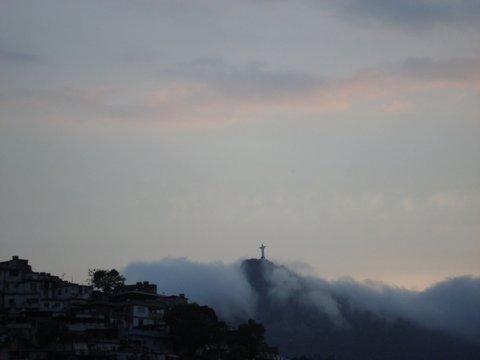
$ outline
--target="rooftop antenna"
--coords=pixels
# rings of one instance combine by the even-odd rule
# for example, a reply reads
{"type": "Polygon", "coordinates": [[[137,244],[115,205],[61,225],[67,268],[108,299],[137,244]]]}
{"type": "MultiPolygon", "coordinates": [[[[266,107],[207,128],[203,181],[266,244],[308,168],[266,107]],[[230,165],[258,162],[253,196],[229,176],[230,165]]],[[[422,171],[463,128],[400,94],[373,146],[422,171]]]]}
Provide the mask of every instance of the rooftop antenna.
{"type": "Polygon", "coordinates": [[[264,260],[265,258],[265,249],[266,247],[263,243],[259,248],[261,251],[261,260],[264,260]]]}

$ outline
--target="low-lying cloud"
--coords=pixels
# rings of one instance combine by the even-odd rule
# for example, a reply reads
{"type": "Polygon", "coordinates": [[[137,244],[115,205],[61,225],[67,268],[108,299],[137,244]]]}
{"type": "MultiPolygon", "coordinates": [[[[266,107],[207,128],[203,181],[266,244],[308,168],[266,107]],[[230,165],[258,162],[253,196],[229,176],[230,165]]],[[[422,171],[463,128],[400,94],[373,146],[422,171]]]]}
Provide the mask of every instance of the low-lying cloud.
{"type": "MultiPolygon", "coordinates": [[[[474,340],[480,338],[480,278],[468,276],[454,278],[441,281],[422,291],[415,291],[371,281],[360,282],[349,278],[333,281],[329,281],[316,277],[299,275],[285,267],[277,267],[268,275],[269,291],[268,297],[280,307],[293,299],[296,303],[327,315],[336,326],[345,328],[349,326],[348,322],[342,315],[339,302],[347,302],[352,309],[360,311],[368,311],[388,320],[403,319],[423,327],[474,340]]],[[[235,321],[258,316],[256,312],[259,299],[247,280],[241,268],[239,261],[233,264],[225,264],[220,262],[208,263],[195,262],[183,258],[179,259],[164,259],[159,261],[131,263],[123,270],[129,282],[147,280],[157,283],[159,291],[167,293],[185,293],[190,300],[211,306],[216,309],[220,316],[230,321],[235,321]]]]}
{"type": "Polygon", "coordinates": [[[227,265],[221,262],[204,263],[191,261],[185,258],[171,259],[167,258],[159,261],[149,263],[139,262],[129,264],[124,271],[129,281],[133,282],[147,280],[156,283],[159,291],[168,294],[175,294],[184,293],[192,301],[211,306],[225,318],[232,319],[250,317],[254,316],[254,295],[247,281],[241,271],[239,262],[227,265]]]}
{"type": "Polygon", "coordinates": [[[441,281],[422,291],[413,291],[376,282],[358,282],[351,279],[338,280],[331,283],[332,292],[349,299],[353,306],[370,311],[376,314],[393,320],[397,318],[405,319],[427,328],[444,331],[457,336],[463,336],[473,340],[480,338],[480,278],[464,276],[441,281]]]}

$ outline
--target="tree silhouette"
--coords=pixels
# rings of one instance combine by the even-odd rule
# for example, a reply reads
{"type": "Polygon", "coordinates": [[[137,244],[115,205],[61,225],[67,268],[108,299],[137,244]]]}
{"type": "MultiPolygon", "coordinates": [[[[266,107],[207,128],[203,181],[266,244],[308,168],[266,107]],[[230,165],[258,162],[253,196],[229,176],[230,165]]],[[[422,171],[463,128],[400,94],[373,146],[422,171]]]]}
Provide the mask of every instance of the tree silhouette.
{"type": "Polygon", "coordinates": [[[125,279],[116,269],[107,270],[105,269],[89,269],[89,282],[97,289],[99,289],[106,293],[111,293],[116,287],[124,285],[125,279]]]}
{"type": "Polygon", "coordinates": [[[171,331],[174,346],[177,351],[186,355],[194,355],[197,350],[202,348],[208,344],[217,343],[221,335],[223,328],[223,324],[219,322],[214,310],[206,306],[203,306],[193,303],[191,304],[178,305],[168,310],[165,316],[165,320],[171,331]]]}

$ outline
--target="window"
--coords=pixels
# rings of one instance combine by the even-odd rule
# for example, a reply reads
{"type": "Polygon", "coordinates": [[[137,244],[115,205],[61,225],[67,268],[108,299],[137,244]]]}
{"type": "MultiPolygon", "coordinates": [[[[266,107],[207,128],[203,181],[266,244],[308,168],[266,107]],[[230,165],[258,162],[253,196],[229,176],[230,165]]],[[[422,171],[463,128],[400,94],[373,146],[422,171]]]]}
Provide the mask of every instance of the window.
{"type": "Polygon", "coordinates": [[[37,290],[37,284],[35,283],[30,283],[30,287],[31,291],[36,292],[37,290]]]}
{"type": "Polygon", "coordinates": [[[15,299],[11,298],[8,302],[10,306],[15,306],[15,299]]]}

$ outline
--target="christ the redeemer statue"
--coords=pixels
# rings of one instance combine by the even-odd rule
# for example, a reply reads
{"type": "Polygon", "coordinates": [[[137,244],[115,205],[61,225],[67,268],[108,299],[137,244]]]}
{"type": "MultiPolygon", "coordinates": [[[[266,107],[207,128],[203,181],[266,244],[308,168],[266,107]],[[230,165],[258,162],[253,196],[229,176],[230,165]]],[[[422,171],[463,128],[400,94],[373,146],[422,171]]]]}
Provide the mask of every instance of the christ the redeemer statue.
{"type": "Polygon", "coordinates": [[[263,243],[259,248],[261,251],[261,259],[265,259],[265,249],[266,247],[263,243]]]}

